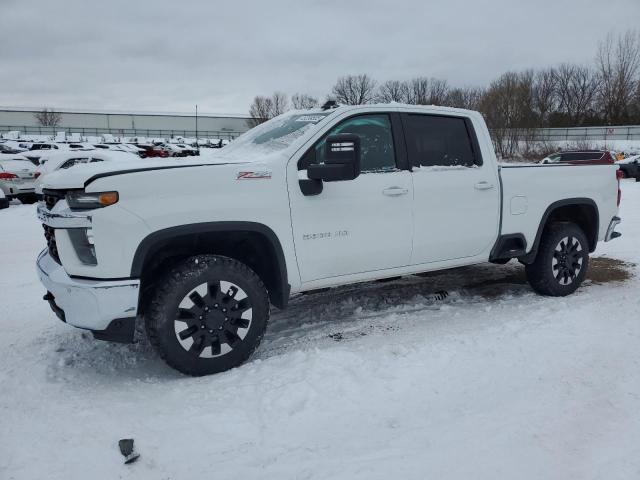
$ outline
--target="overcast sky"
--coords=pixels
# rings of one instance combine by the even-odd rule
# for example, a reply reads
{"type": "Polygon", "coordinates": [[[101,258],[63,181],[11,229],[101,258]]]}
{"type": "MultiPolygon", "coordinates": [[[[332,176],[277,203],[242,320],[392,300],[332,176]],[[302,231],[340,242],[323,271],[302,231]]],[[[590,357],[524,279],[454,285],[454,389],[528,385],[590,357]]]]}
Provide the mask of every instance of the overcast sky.
{"type": "Polygon", "coordinates": [[[608,32],[640,27],[640,0],[366,0],[271,0],[267,1],[159,0],[0,0],[0,105],[63,108],[85,108],[162,111],[191,111],[196,102],[202,112],[246,113],[253,96],[279,90],[289,93],[301,92],[324,98],[339,75],[367,72],[380,81],[424,75],[447,79],[453,86],[484,85],[504,71],[569,62],[592,62],[598,43],[608,32]]]}

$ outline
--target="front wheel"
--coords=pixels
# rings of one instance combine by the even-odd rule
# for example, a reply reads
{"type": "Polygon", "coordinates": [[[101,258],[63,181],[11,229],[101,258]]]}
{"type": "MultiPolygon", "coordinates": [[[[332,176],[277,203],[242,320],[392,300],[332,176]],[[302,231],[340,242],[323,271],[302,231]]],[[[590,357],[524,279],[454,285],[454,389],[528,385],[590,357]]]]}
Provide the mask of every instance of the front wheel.
{"type": "Polygon", "coordinates": [[[245,264],[227,257],[212,255],[199,255],[188,259],[169,271],[159,283],[153,296],[146,317],[146,329],[151,342],[169,365],[183,373],[196,376],[222,372],[237,366],[246,361],[258,346],[264,334],[269,316],[269,302],[266,289],[259,277],[245,264]]]}
{"type": "Polygon", "coordinates": [[[588,241],[582,229],[573,223],[554,223],[546,227],[541,239],[535,261],[525,268],[528,281],[534,290],[542,295],[557,296],[565,296],[574,292],[584,280],[588,268],[589,256],[588,241]]]}

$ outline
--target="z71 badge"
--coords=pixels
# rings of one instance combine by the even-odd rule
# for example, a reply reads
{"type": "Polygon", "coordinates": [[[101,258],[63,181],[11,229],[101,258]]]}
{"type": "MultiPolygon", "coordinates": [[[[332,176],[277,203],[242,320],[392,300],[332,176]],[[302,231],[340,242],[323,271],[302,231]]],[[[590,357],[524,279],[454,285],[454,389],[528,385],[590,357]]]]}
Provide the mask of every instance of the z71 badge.
{"type": "Polygon", "coordinates": [[[236,180],[260,179],[271,179],[272,173],[271,171],[265,171],[242,171],[237,173],[236,180]]]}

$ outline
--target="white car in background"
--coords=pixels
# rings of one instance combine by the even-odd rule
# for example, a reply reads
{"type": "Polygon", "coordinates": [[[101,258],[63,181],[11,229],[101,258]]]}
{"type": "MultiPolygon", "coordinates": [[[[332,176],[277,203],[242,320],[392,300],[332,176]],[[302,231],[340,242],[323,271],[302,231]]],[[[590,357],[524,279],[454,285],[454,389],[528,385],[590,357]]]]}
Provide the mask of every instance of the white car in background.
{"type": "Polygon", "coordinates": [[[38,187],[43,177],[55,171],[64,170],[84,164],[93,164],[101,162],[130,162],[132,163],[140,161],[140,157],[133,153],[121,151],[109,150],[102,150],[80,151],[75,151],[59,152],[51,153],[41,158],[41,163],[36,170],[36,176],[38,180],[36,183],[36,190],[39,194],[38,187]]]}
{"type": "Polygon", "coordinates": [[[41,158],[53,152],[66,151],[88,151],[93,149],[92,147],[78,143],[74,143],[66,144],[68,143],[45,142],[37,142],[32,145],[29,151],[23,153],[23,155],[31,161],[35,165],[39,165],[41,158]]]}
{"type": "Polygon", "coordinates": [[[100,150],[116,151],[123,152],[128,152],[133,153],[138,156],[140,156],[140,153],[145,151],[143,149],[131,144],[119,143],[100,143],[98,144],[93,144],[93,148],[100,150]]]}
{"type": "Polygon", "coordinates": [[[6,147],[8,147],[16,151],[21,153],[30,150],[32,143],[31,141],[21,140],[6,140],[1,143],[6,147]]]}
{"type": "Polygon", "coordinates": [[[35,181],[38,175],[34,166],[29,160],[20,155],[0,155],[0,189],[8,200],[15,198],[19,200],[23,203],[33,203],[37,200],[35,192],[35,181]]]}
{"type": "Polygon", "coordinates": [[[0,209],[4,209],[9,207],[9,198],[8,200],[1,189],[0,190],[0,209]]]}
{"type": "Polygon", "coordinates": [[[156,145],[163,148],[169,152],[170,156],[175,157],[181,157],[186,156],[185,149],[182,147],[176,144],[170,143],[163,143],[156,145]]]}

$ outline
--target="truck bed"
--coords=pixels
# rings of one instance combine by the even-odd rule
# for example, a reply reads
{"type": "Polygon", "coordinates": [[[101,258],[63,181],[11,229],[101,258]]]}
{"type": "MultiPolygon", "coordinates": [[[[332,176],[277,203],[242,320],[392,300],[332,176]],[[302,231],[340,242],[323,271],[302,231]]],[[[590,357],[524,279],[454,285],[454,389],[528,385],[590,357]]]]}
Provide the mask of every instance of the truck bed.
{"type": "Polygon", "coordinates": [[[502,203],[501,236],[522,234],[526,241],[526,251],[529,252],[533,246],[541,221],[552,206],[559,206],[574,199],[582,199],[585,205],[595,204],[599,220],[597,240],[603,240],[610,221],[617,213],[618,182],[616,178],[617,165],[552,165],[530,164],[501,164],[500,169],[502,203]]]}

